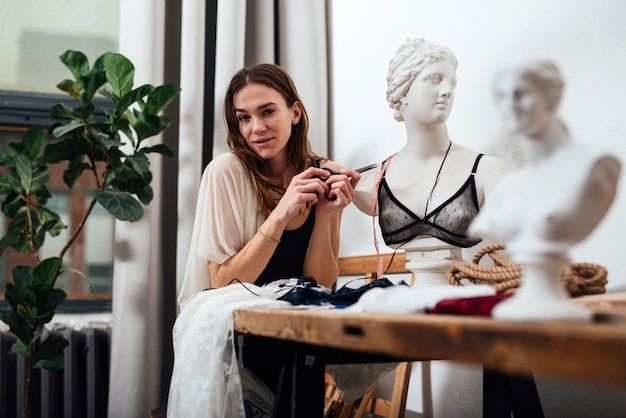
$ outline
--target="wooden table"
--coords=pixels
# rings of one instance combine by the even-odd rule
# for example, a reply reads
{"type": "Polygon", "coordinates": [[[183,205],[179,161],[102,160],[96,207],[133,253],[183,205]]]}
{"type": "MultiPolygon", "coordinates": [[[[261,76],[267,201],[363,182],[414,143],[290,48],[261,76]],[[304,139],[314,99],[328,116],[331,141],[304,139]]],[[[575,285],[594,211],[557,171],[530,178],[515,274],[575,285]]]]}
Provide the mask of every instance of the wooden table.
{"type": "Polygon", "coordinates": [[[587,304],[599,312],[594,323],[584,323],[561,321],[547,322],[519,322],[495,320],[491,318],[424,314],[402,315],[352,313],[335,309],[243,309],[234,311],[234,327],[240,338],[240,360],[245,364],[247,358],[253,358],[267,344],[282,358],[291,358],[295,381],[303,384],[299,401],[301,406],[298,418],[319,416],[319,402],[309,398],[323,397],[323,388],[317,381],[323,381],[323,365],[346,362],[450,360],[483,365],[485,369],[508,375],[531,376],[536,375],[626,386],[626,310],[621,307],[626,295],[619,300],[618,309],[600,302],[587,304]],[[244,342],[246,337],[253,337],[249,345],[244,342]],[[306,378],[315,382],[307,385],[306,378]],[[308,412],[303,415],[303,407],[308,412]]]}

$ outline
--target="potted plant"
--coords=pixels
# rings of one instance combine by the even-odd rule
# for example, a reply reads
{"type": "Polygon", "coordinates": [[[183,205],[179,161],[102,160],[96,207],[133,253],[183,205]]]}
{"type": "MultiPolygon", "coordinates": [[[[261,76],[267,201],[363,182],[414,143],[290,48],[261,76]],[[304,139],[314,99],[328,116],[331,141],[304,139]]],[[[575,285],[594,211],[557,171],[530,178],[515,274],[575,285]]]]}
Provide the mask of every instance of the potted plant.
{"type": "Polygon", "coordinates": [[[148,147],[145,140],[158,134],[168,127],[169,119],[160,113],[181,92],[178,86],[169,83],[156,87],[148,84],[134,87],[134,66],[126,57],[116,53],[105,53],[97,59],[91,68],[84,53],[69,50],[59,57],[75,78],[62,81],[57,87],[77,101],[75,108],[61,102],[50,109],[51,118],[58,121],[47,129],[37,127],[26,131],[19,142],[10,143],[8,153],[0,153],[0,163],[5,169],[0,178],[1,211],[10,220],[5,234],[0,240],[0,252],[10,246],[18,252],[32,254],[36,261],[35,266],[15,266],[12,270],[14,283],[7,283],[5,297],[10,309],[0,312],[0,318],[17,338],[11,350],[27,359],[23,417],[30,417],[31,376],[35,368],[58,370],[63,368],[62,350],[69,344],[61,335],[54,333],[44,334],[46,324],[52,320],[58,307],[66,298],[65,291],[55,286],[58,277],[65,272],[74,270],[63,264],[64,256],[79,235],[96,202],[117,219],[133,222],[143,217],[143,205],[148,205],[153,197],[149,153],[173,156],[172,152],[164,143],[148,147]],[[95,181],[93,196],[76,230],[70,232],[70,237],[58,256],[40,260],[37,255],[47,235],[56,236],[66,227],[58,214],[46,206],[51,195],[47,187],[50,176],[48,164],[67,163],[62,178],[71,190],[78,178],[84,175],[92,176],[95,181]],[[97,94],[105,97],[109,105],[104,110],[104,117],[96,118],[97,94]],[[47,141],[49,134],[54,139],[47,141]]]}

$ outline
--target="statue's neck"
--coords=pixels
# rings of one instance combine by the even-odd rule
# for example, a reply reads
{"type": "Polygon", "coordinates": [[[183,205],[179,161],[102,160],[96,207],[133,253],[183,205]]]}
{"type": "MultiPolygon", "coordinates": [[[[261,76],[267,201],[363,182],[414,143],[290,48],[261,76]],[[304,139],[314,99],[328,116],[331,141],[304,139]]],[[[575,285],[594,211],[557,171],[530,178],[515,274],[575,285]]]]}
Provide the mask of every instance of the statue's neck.
{"type": "Polygon", "coordinates": [[[533,164],[541,162],[547,158],[557,149],[571,142],[568,132],[564,125],[558,121],[554,121],[541,131],[532,135],[522,135],[522,139],[521,143],[529,163],[533,164]]]}
{"type": "Polygon", "coordinates": [[[445,153],[448,147],[450,140],[448,134],[447,128],[445,124],[431,126],[414,126],[410,128],[407,125],[407,141],[406,145],[401,152],[409,153],[414,156],[419,156],[424,158],[445,153]]]}

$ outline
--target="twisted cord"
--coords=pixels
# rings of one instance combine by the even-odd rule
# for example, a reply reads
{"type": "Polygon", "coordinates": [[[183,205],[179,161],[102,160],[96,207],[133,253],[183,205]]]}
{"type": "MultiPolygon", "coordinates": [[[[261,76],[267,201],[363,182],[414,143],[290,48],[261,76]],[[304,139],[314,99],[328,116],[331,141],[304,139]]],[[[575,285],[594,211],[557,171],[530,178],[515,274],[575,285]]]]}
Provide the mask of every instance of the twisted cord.
{"type": "MultiPolygon", "coordinates": [[[[514,291],[522,282],[522,268],[497,252],[506,248],[504,243],[496,243],[484,247],[477,252],[470,263],[455,262],[447,274],[448,282],[453,285],[461,285],[461,280],[465,279],[475,284],[485,284],[494,288],[498,293],[514,291]],[[494,266],[484,266],[479,264],[481,260],[486,254],[493,262],[494,266]]],[[[607,282],[608,273],[605,267],[594,263],[572,263],[562,268],[561,278],[570,296],[575,297],[584,295],[604,293],[607,282]]]]}

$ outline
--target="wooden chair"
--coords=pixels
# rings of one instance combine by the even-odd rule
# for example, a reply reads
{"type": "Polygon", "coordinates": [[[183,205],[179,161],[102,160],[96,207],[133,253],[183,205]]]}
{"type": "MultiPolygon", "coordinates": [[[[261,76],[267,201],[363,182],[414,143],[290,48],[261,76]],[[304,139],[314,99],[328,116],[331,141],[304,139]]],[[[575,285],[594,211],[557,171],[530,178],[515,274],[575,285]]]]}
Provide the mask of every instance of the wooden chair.
{"type": "MultiPolygon", "coordinates": [[[[403,418],[405,414],[407,396],[411,372],[412,362],[401,362],[396,369],[392,396],[391,400],[374,397],[375,388],[368,392],[362,399],[348,403],[342,402],[340,391],[336,388],[334,380],[330,375],[326,374],[326,381],[325,418],[362,418],[366,412],[387,418],[403,418]]],[[[339,276],[361,276],[372,280],[376,278],[377,264],[377,256],[368,256],[345,257],[339,259],[339,276]]],[[[391,265],[385,274],[409,273],[405,266],[406,260],[403,253],[396,253],[391,265]]],[[[391,254],[382,255],[384,268],[388,266],[391,260],[391,254]]]]}

